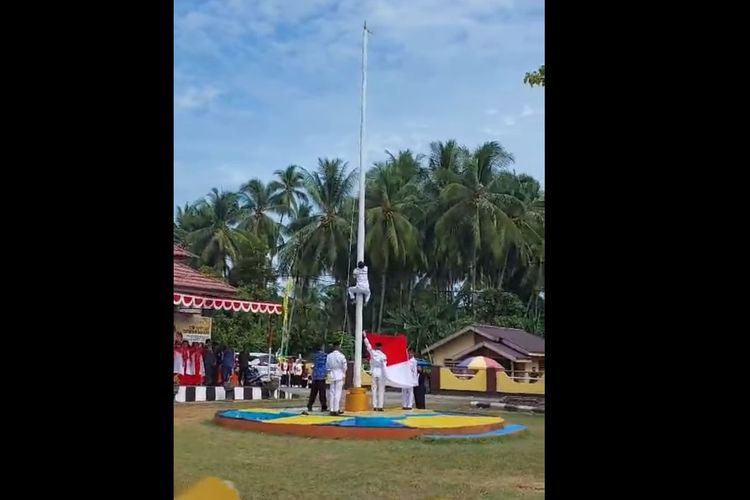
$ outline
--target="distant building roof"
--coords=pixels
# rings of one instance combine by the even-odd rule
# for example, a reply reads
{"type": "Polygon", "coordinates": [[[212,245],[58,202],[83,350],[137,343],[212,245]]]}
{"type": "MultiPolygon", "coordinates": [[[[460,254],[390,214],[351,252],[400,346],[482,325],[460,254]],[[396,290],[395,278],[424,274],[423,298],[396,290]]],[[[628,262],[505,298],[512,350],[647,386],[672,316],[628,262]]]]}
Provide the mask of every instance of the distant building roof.
{"type": "Polygon", "coordinates": [[[180,260],[185,260],[191,258],[198,257],[184,248],[181,247],[174,243],[173,258],[180,260]]]}
{"type": "Polygon", "coordinates": [[[173,287],[175,292],[209,297],[232,298],[236,297],[238,290],[218,279],[205,275],[189,266],[184,262],[188,259],[196,256],[183,248],[174,244],[173,259],[173,287]]]}
{"type": "Polygon", "coordinates": [[[514,349],[527,354],[533,353],[542,354],[545,352],[545,342],[544,338],[519,329],[500,327],[485,325],[471,325],[476,332],[488,337],[491,337],[493,341],[502,343],[514,349]]]}
{"type": "MultiPolygon", "coordinates": [[[[486,348],[494,343],[492,350],[499,353],[505,353],[509,359],[518,358],[525,358],[531,355],[545,355],[545,342],[543,338],[519,329],[485,325],[471,325],[423,349],[423,354],[433,350],[468,332],[476,333],[490,341],[491,343],[483,342],[476,345],[484,344],[486,348]]],[[[474,347],[456,354],[473,353],[474,347]]]]}

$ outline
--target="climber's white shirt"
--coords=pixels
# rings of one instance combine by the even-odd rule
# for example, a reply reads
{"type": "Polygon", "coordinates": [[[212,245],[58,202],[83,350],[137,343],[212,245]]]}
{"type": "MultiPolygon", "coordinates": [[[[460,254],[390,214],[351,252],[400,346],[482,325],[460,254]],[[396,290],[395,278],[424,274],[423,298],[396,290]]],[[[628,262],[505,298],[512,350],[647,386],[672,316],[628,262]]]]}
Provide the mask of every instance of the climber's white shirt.
{"type": "Polygon", "coordinates": [[[353,273],[356,279],[356,284],[357,288],[369,290],[368,269],[365,265],[362,269],[358,268],[358,267],[354,269],[353,273]]]}

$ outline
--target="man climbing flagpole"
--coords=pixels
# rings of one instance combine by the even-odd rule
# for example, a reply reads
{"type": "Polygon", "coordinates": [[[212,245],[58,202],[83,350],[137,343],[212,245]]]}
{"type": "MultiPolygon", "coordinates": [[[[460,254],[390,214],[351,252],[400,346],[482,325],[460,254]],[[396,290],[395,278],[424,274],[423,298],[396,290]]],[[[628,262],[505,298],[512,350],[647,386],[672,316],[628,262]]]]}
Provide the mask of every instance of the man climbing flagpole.
{"type": "MultiPolygon", "coordinates": [[[[365,129],[367,70],[367,53],[368,29],[365,21],[363,27],[362,66],[361,109],[359,143],[359,190],[358,213],[357,250],[357,262],[364,262],[365,226],[365,149],[364,145],[365,129]]],[[[346,400],[346,411],[366,411],[368,408],[366,392],[361,386],[362,354],[363,339],[362,335],[363,323],[363,294],[357,292],[356,296],[355,323],[355,347],[353,373],[353,387],[348,394],[346,400]]]]}

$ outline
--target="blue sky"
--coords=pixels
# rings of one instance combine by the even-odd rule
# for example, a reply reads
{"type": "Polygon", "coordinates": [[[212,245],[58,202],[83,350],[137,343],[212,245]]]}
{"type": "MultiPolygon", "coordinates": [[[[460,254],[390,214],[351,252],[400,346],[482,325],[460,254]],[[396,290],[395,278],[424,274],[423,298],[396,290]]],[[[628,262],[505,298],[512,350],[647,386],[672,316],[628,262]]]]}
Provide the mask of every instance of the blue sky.
{"type": "Polygon", "coordinates": [[[368,165],[385,157],[385,150],[409,149],[427,154],[430,141],[454,138],[471,148],[487,140],[497,140],[516,156],[515,169],[544,181],[544,90],[522,85],[523,74],[544,63],[544,2],[540,0],[246,0],[200,1],[175,0],[174,29],[174,195],[177,206],[197,200],[214,187],[234,189],[254,176],[269,181],[274,170],[293,164],[314,169],[319,157],[341,157],[357,168],[360,97],[361,25],[365,18],[373,34],[369,40],[366,155],[368,165]]]}

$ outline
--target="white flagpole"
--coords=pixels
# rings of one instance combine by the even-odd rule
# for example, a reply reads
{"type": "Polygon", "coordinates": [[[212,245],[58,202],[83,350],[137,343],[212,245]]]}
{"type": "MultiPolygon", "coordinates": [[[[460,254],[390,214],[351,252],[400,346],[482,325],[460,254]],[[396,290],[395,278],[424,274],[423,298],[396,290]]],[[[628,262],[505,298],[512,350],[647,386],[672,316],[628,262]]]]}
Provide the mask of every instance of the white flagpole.
{"type": "MultiPolygon", "coordinates": [[[[359,145],[359,190],[357,246],[357,261],[364,261],[365,227],[365,147],[364,143],[365,129],[367,72],[367,52],[368,30],[365,20],[363,28],[362,65],[361,110],[359,145]]],[[[363,294],[356,294],[355,329],[355,352],[353,382],[353,386],[357,388],[361,387],[363,313],[363,294]]]]}

